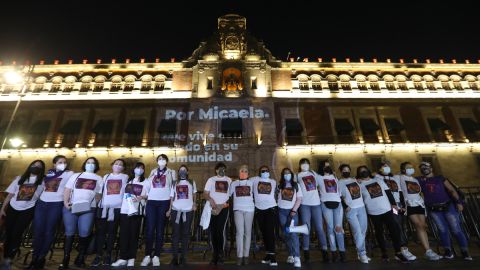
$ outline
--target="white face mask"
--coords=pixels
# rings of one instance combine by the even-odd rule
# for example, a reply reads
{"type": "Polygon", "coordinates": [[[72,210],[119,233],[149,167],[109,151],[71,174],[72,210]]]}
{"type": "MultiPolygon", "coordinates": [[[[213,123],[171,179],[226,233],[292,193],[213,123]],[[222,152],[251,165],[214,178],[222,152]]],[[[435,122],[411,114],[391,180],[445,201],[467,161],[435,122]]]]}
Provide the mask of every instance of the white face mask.
{"type": "Polygon", "coordinates": [[[309,170],[309,164],[305,163],[303,164],[301,164],[301,170],[305,172],[309,170]]]}
{"type": "Polygon", "coordinates": [[[383,169],[382,169],[384,174],[386,175],[390,174],[391,170],[391,168],[389,167],[383,167],[383,169]]]}
{"type": "Polygon", "coordinates": [[[112,171],[115,173],[119,173],[123,170],[123,166],[116,164],[115,163],[112,167],[112,171]]]}
{"type": "Polygon", "coordinates": [[[160,167],[165,167],[167,163],[166,160],[162,159],[159,159],[161,160],[157,160],[159,161],[157,162],[160,167]]]}
{"type": "Polygon", "coordinates": [[[135,167],[134,172],[136,176],[141,176],[144,172],[144,170],[140,168],[136,168],[135,167]]]}
{"type": "Polygon", "coordinates": [[[264,179],[268,179],[270,175],[270,173],[268,172],[265,172],[261,173],[261,178],[264,179]]]}
{"type": "Polygon", "coordinates": [[[90,172],[90,173],[94,172],[95,168],[95,164],[91,163],[87,163],[86,165],[85,163],[85,170],[86,172],[90,172]]]}
{"type": "Polygon", "coordinates": [[[292,177],[292,175],[290,174],[286,174],[285,173],[284,178],[286,181],[290,181],[292,177]]]}
{"type": "Polygon", "coordinates": [[[56,165],[56,170],[59,171],[64,171],[66,168],[67,164],[65,163],[61,163],[56,165]]]}
{"type": "Polygon", "coordinates": [[[415,172],[414,168],[407,168],[406,171],[406,175],[410,176],[414,174],[415,172]]]}

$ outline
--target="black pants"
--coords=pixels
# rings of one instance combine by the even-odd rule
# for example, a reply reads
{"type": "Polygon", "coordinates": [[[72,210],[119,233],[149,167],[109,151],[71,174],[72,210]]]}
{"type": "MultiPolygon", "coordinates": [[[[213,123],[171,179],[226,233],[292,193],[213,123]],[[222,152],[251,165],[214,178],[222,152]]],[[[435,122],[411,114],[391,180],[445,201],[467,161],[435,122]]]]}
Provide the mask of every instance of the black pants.
{"type": "Polygon", "coordinates": [[[275,254],[275,226],[277,217],[276,212],[276,208],[272,207],[264,210],[256,209],[256,214],[255,212],[257,222],[259,227],[262,234],[266,252],[271,254],[275,254]]]}
{"type": "Polygon", "coordinates": [[[394,214],[394,219],[397,224],[398,224],[398,228],[400,229],[400,242],[401,246],[407,246],[408,242],[407,236],[406,236],[405,232],[405,228],[404,224],[405,220],[405,216],[402,212],[397,215],[394,214]]]}
{"type": "Polygon", "coordinates": [[[386,244],[384,234],[384,226],[386,226],[388,230],[394,246],[395,252],[400,252],[401,246],[402,246],[401,241],[401,230],[399,224],[395,220],[394,214],[391,210],[385,213],[380,215],[369,215],[372,220],[374,227],[376,239],[384,255],[386,252],[386,244]]]}
{"type": "Polygon", "coordinates": [[[126,214],[120,214],[120,237],[119,241],[120,247],[120,259],[127,260],[136,258],[136,255],[138,247],[138,242],[140,231],[140,227],[143,216],[137,215],[129,216],[126,214]]]}
{"type": "MultiPolygon", "coordinates": [[[[120,216],[120,209],[114,209],[114,221],[107,221],[107,218],[98,218],[98,214],[95,225],[96,247],[96,252],[97,256],[103,256],[103,249],[106,243],[106,255],[111,257],[111,255],[114,245],[117,234],[119,224],[120,216]]],[[[97,209],[97,213],[101,213],[102,209],[97,209]]]]}
{"type": "Polygon", "coordinates": [[[214,256],[223,256],[224,246],[224,241],[226,224],[229,214],[229,208],[225,208],[216,216],[212,215],[211,218],[209,227],[210,227],[211,240],[213,248],[214,256]]]}
{"type": "Polygon", "coordinates": [[[182,257],[185,257],[187,253],[189,242],[191,235],[191,225],[193,217],[193,211],[186,212],[186,219],[184,222],[182,213],[174,210],[173,209],[171,214],[172,232],[172,254],[177,257],[179,246],[180,240],[182,243],[182,257]],[[177,224],[177,215],[181,215],[177,224]]]}
{"type": "Polygon", "coordinates": [[[23,234],[32,221],[34,216],[34,207],[25,210],[19,211],[14,209],[9,205],[7,207],[5,221],[5,229],[4,254],[4,258],[13,258],[15,255],[21,244],[23,234]]]}

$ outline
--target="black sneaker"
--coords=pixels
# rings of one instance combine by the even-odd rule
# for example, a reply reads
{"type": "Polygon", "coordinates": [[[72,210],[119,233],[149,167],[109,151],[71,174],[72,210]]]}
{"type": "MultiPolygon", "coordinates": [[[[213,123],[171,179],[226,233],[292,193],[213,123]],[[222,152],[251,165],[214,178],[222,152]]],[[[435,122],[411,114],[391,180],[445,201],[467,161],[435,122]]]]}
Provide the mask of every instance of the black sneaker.
{"type": "Polygon", "coordinates": [[[346,263],[346,255],[345,251],[341,251],[339,252],[340,258],[340,262],[344,263],[345,261],[346,263]]]}
{"type": "Polygon", "coordinates": [[[402,255],[404,254],[398,253],[395,254],[395,258],[398,262],[399,261],[403,263],[409,263],[409,260],[404,256],[402,255]]]}
{"type": "Polygon", "coordinates": [[[262,259],[261,263],[264,264],[270,264],[271,259],[271,255],[269,254],[268,254],[263,258],[265,259],[262,259]]]}
{"type": "Polygon", "coordinates": [[[104,257],[103,261],[103,265],[106,266],[110,266],[111,264],[111,257],[109,256],[105,256],[107,257],[104,257]]]}
{"type": "Polygon", "coordinates": [[[309,262],[310,258],[310,254],[309,250],[304,250],[304,262],[307,262],[305,263],[309,262]]]}
{"type": "Polygon", "coordinates": [[[462,251],[461,254],[462,252],[463,259],[468,261],[472,261],[474,259],[469,255],[468,251],[462,251]]]}
{"type": "Polygon", "coordinates": [[[330,261],[329,255],[327,250],[322,250],[322,255],[324,264],[325,263],[329,263],[330,261]]]}
{"type": "Polygon", "coordinates": [[[338,262],[338,255],[337,251],[332,251],[331,254],[331,262],[335,263],[338,262]]]}
{"type": "Polygon", "coordinates": [[[101,265],[101,261],[102,261],[100,256],[96,256],[92,262],[90,266],[95,267],[97,267],[101,265]]]}
{"type": "Polygon", "coordinates": [[[382,261],[387,262],[389,262],[389,257],[387,253],[383,253],[381,257],[382,261]]]}
{"type": "Polygon", "coordinates": [[[453,259],[454,257],[454,253],[453,255],[452,250],[447,248],[448,249],[445,249],[443,256],[446,259],[453,259]]]}
{"type": "Polygon", "coordinates": [[[271,255],[270,261],[269,264],[270,266],[274,267],[278,266],[278,264],[276,260],[275,255],[271,255]]]}

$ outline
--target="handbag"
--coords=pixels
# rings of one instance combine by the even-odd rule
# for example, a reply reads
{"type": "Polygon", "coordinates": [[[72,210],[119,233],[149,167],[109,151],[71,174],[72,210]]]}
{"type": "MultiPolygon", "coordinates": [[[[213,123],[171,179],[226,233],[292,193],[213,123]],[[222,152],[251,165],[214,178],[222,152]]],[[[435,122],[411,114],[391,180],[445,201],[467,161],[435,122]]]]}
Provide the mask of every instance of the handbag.
{"type": "MultiPolygon", "coordinates": [[[[91,211],[91,202],[87,202],[89,201],[85,202],[82,202],[72,203],[71,209],[71,213],[73,214],[80,215],[87,212],[91,211]]],[[[74,184],[74,189],[76,185],[76,182],[82,173],[80,173],[77,177],[74,184]]],[[[72,190],[71,196],[73,202],[73,199],[74,191],[72,190]]]]}
{"type": "Polygon", "coordinates": [[[213,208],[212,207],[211,214],[215,216],[219,215],[221,211],[225,208],[226,208],[224,204],[216,204],[216,206],[217,207],[213,208]]]}
{"type": "Polygon", "coordinates": [[[324,205],[329,209],[335,209],[339,207],[340,202],[332,201],[328,201],[324,202],[324,205]]]}

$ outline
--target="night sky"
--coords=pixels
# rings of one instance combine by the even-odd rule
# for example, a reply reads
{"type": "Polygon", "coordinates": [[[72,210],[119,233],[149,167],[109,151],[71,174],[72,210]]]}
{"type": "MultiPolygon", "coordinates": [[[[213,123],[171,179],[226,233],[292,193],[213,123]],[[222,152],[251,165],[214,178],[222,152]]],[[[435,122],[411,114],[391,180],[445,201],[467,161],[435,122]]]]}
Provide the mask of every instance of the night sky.
{"type": "Polygon", "coordinates": [[[179,60],[189,56],[199,43],[215,32],[218,16],[234,12],[247,18],[247,28],[254,36],[263,41],[276,57],[285,60],[289,51],[295,57],[323,58],[327,60],[336,57],[340,61],[348,57],[355,61],[361,57],[367,60],[374,58],[382,59],[417,58],[421,61],[427,58],[436,61],[440,59],[475,60],[480,58],[480,34],[478,10],[473,2],[451,1],[338,1],[260,1],[186,1],[182,0],[164,1],[142,1],[33,1],[29,4],[19,0],[2,3],[0,19],[0,60],[5,62],[44,59],[48,62],[58,59],[62,62],[73,58],[77,63],[82,59],[94,60],[99,58],[107,61],[114,57],[120,61],[129,58],[136,62],[142,57],[152,62],[156,57],[168,62],[172,56],[179,60]]]}

